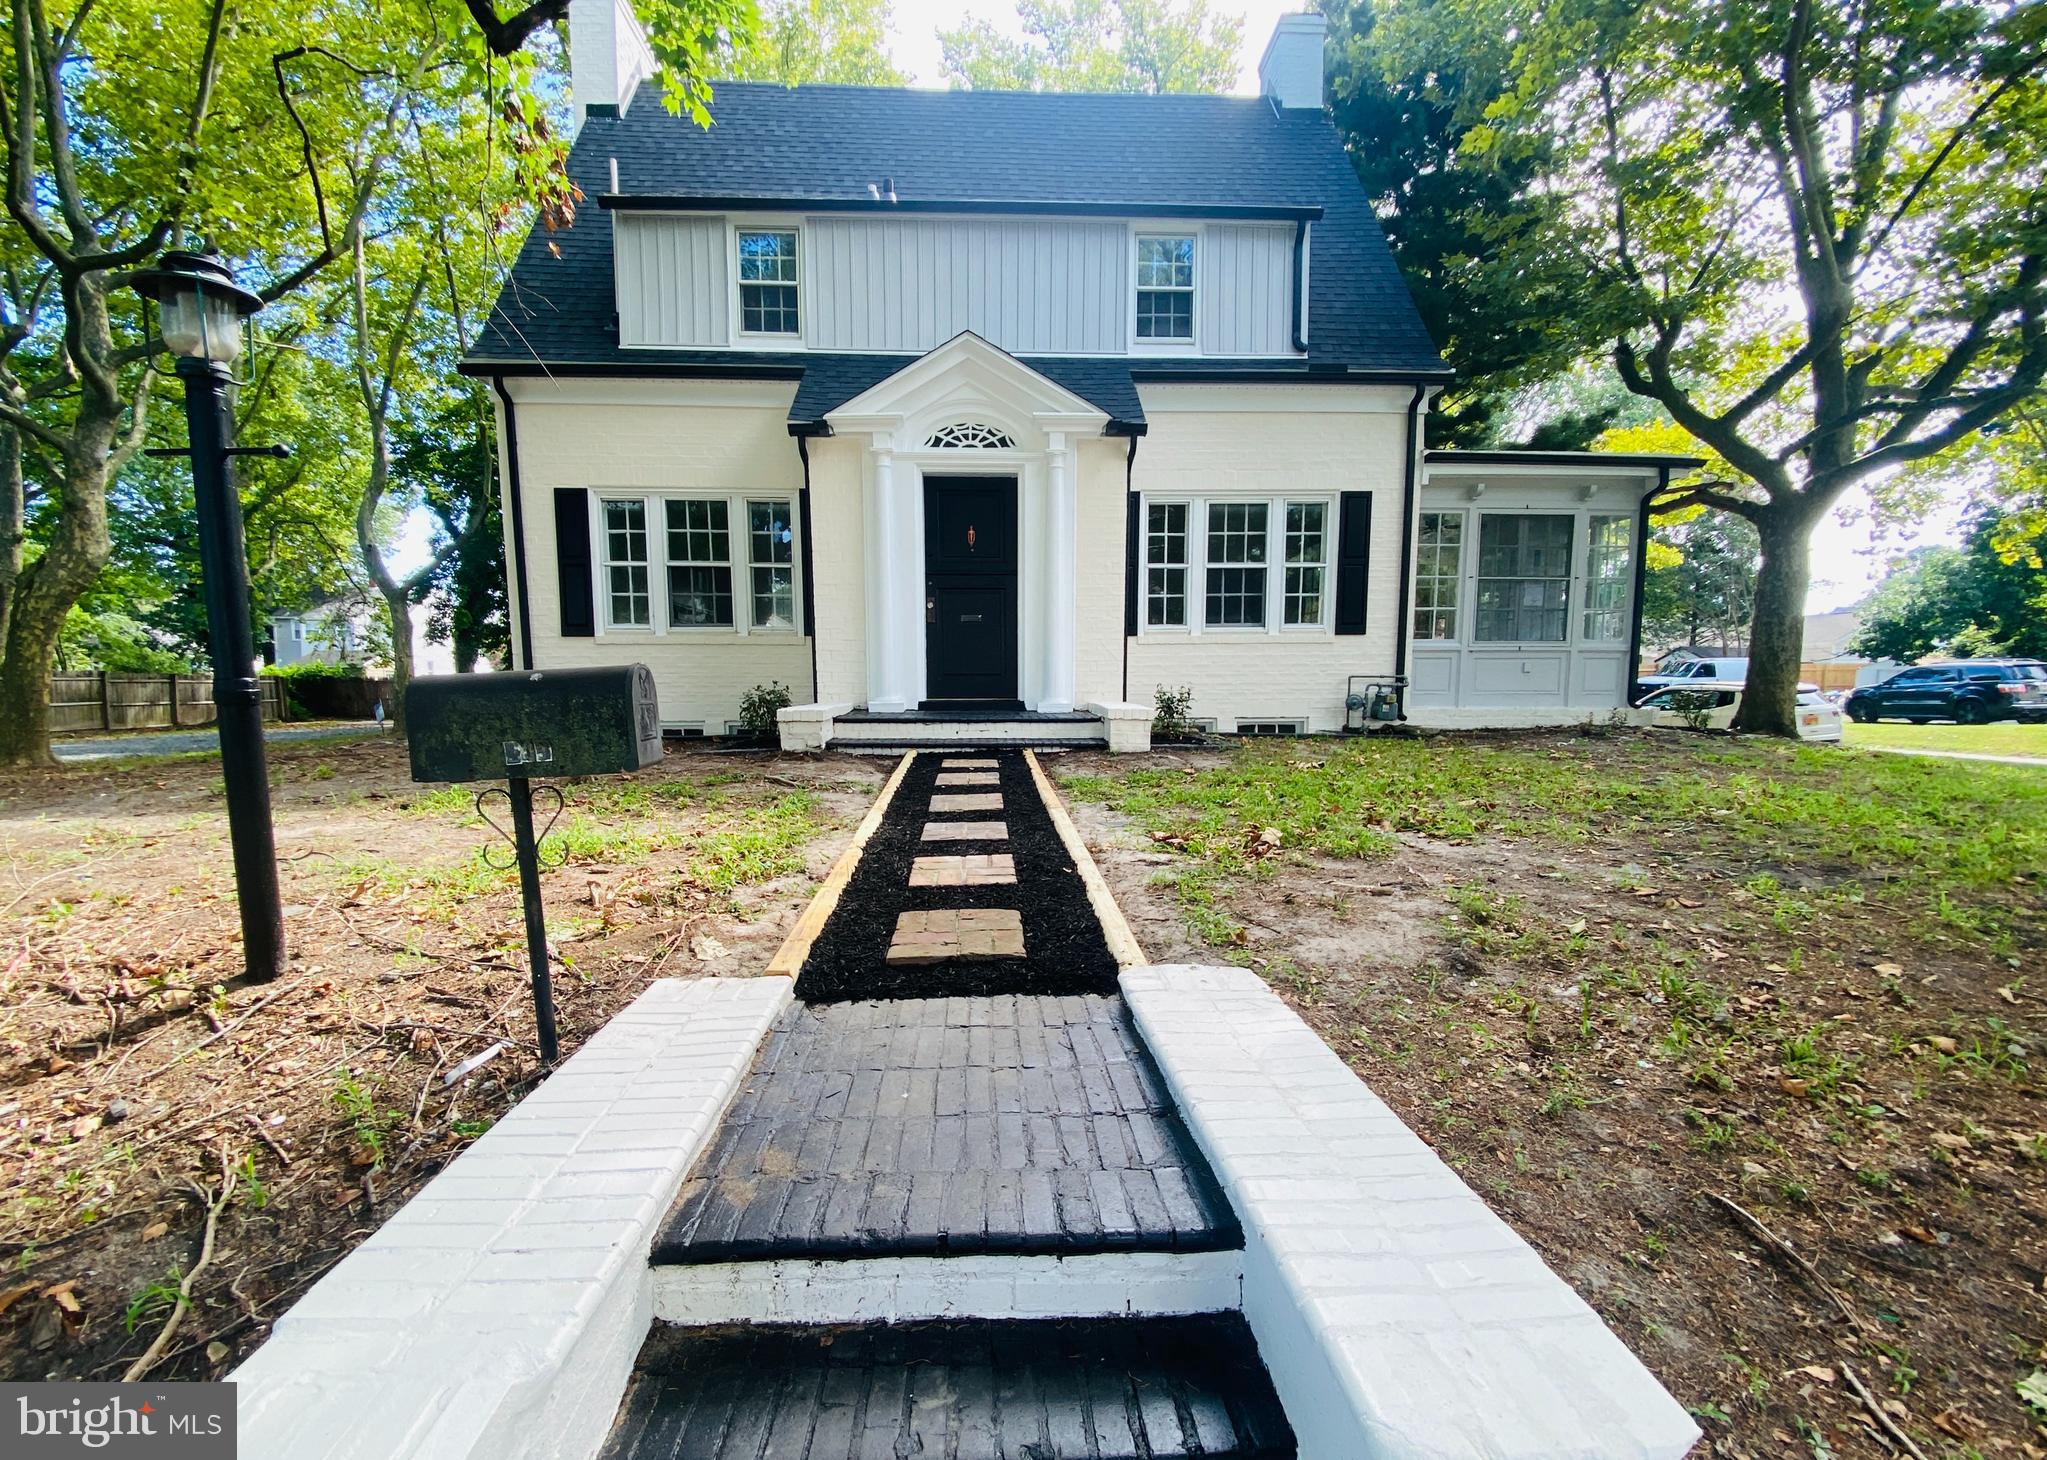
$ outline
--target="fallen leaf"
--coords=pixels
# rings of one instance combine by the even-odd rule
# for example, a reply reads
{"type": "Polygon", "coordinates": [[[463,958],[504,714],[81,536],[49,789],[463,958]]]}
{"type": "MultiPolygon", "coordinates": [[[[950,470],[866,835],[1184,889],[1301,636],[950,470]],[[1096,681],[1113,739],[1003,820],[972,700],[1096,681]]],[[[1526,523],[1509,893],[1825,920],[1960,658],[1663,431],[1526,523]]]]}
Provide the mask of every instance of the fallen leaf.
{"type": "Polygon", "coordinates": [[[1965,1414],[1959,1414],[1952,1410],[1944,1410],[1931,1417],[1931,1423],[1938,1429],[1956,1439],[1967,1440],[1980,1427],[1977,1421],[1965,1414]]]}
{"type": "Polygon", "coordinates": [[[1883,976],[1894,978],[1902,976],[1906,970],[1900,965],[1893,962],[1879,962],[1874,965],[1874,971],[1883,976]]]}
{"type": "Polygon", "coordinates": [[[69,1128],[69,1133],[74,1140],[85,1138],[99,1129],[103,1122],[103,1117],[97,1113],[81,1117],[73,1122],[69,1128]]]}
{"type": "Polygon", "coordinates": [[[1967,1136],[1946,1132],[1935,1132],[1931,1138],[1936,1145],[1952,1150],[1971,1150],[1972,1144],[1967,1136]]]}
{"type": "Polygon", "coordinates": [[[1958,1046],[1956,1041],[1948,1036],[1928,1036],[1927,1043],[1936,1050],[1942,1053],[1951,1054],[1957,1052],[1958,1046]]]}
{"type": "Polygon", "coordinates": [[[1800,1097],[1805,1096],[1810,1088],[1807,1080],[1786,1076],[1780,1076],[1778,1083],[1781,1091],[1789,1096],[1800,1097]]]}
{"type": "Polygon", "coordinates": [[[229,1355],[231,1351],[225,1343],[218,1340],[208,1342],[205,1352],[209,1363],[218,1364],[225,1360],[229,1355]]]}
{"type": "Polygon", "coordinates": [[[67,1313],[75,1315],[82,1313],[82,1307],[73,1291],[78,1280],[72,1279],[44,1290],[43,1296],[52,1300],[67,1313]]]}
{"type": "Polygon", "coordinates": [[[1809,1365],[1801,1367],[1791,1372],[1801,1373],[1819,1382],[1831,1385],[1838,1379],[1835,1370],[1823,1365],[1809,1365]]]}
{"type": "Polygon", "coordinates": [[[143,1229],[140,1237],[145,1241],[153,1241],[165,1235],[169,1229],[166,1222],[159,1221],[151,1224],[143,1229]]]}
{"type": "Polygon", "coordinates": [[[37,1285],[30,1283],[0,1291],[0,1314],[3,1314],[18,1300],[35,1292],[37,1285]]]}
{"type": "Polygon", "coordinates": [[[1915,1224],[1904,1224],[1897,1229],[1905,1236],[1924,1245],[1935,1245],[1938,1241],[1937,1235],[1929,1228],[1915,1224]]]}
{"type": "Polygon", "coordinates": [[[2009,1004],[2015,1005],[2020,1002],[2012,986],[1999,986],[1996,991],[2000,998],[2009,1004]]]}

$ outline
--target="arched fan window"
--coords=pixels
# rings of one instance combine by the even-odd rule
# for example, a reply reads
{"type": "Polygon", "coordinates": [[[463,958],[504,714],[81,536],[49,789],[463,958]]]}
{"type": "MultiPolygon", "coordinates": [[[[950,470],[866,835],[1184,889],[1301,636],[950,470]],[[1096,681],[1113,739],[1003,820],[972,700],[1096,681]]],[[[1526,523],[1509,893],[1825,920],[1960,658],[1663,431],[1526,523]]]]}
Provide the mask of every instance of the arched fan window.
{"type": "Polygon", "coordinates": [[[991,426],[979,423],[965,422],[944,427],[934,432],[924,445],[929,448],[960,449],[1013,449],[1015,444],[1011,437],[991,426]]]}

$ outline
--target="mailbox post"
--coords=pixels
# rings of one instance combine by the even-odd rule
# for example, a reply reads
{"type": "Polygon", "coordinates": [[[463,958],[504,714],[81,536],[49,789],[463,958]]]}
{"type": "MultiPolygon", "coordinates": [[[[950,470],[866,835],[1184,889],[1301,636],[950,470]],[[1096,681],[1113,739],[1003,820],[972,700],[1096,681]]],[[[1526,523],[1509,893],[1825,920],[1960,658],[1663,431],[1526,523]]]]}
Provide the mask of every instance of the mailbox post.
{"type": "MultiPolygon", "coordinates": [[[[616,667],[421,677],[408,686],[406,704],[413,780],[421,782],[467,782],[504,779],[521,891],[541,1059],[549,1065],[558,1057],[558,1042],[539,875],[539,845],[533,809],[533,779],[635,771],[662,757],[659,711],[652,674],[644,664],[616,667]]],[[[477,794],[479,813],[490,790],[477,794]]]]}

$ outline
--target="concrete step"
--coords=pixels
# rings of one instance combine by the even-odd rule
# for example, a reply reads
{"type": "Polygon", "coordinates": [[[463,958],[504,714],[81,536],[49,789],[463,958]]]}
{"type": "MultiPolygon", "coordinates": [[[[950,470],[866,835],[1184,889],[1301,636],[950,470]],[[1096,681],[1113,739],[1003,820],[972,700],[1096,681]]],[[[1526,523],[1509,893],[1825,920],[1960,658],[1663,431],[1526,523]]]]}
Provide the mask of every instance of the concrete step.
{"type": "Polygon", "coordinates": [[[938,746],[968,748],[1017,747],[1101,747],[1107,744],[1106,730],[1100,717],[1079,712],[1054,714],[1029,712],[920,710],[897,713],[854,712],[836,717],[831,723],[831,748],[850,751],[915,749],[938,746]]]}
{"type": "Polygon", "coordinates": [[[738,1327],[715,1330],[655,1328],[600,1460],[732,1460],[770,1455],[822,1460],[897,1460],[903,1456],[1058,1456],[1065,1460],[1144,1460],[1165,1455],[1200,1455],[1215,1460],[1292,1460],[1297,1448],[1249,1329],[1237,1313],[1185,1318],[880,1324],[844,1327],[738,1327]]]}

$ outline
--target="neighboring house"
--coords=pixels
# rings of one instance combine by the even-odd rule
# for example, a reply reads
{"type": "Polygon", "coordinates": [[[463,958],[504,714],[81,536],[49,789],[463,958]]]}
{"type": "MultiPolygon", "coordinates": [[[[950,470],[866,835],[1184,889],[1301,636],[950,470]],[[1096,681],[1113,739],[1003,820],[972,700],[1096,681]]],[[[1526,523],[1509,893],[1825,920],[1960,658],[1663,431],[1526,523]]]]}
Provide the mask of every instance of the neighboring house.
{"type": "Polygon", "coordinates": [[[274,648],[273,664],[280,668],[308,661],[334,664],[363,662],[368,641],[363,611],[340,601],[333,601],[298,612],[272,614],[270,621],[271,637],[274,648]]]}
{"type": "Polygon", "coordinates": [[[573,0],[570,19],[576,134],[569,175],[594,203],[570,229],[531,236],[464,371],[492,379],[498,402],[516,663],[541,668],[640,660],[652,667],[670,728],[722,733],[754,684],[786,684],[785,745],[1080,739],[1142,744],[1157,687],[1191,686],[1194,717],[1224,730],[1337,730],[1355,681],[1404,684],[1404,714],[1423,724],[1519,724],[1581,720],[1626,702],[1638,593],[1643,494],[1683,459],[1420,451],[1422,415],[1447,378],[1322,104],[1324,21],[1283,16],[1261,63],[1261,98],[948,92],[720,83],[711,129],[669,115],[651,89],[651,56],[624,0],[573,0]]]}

